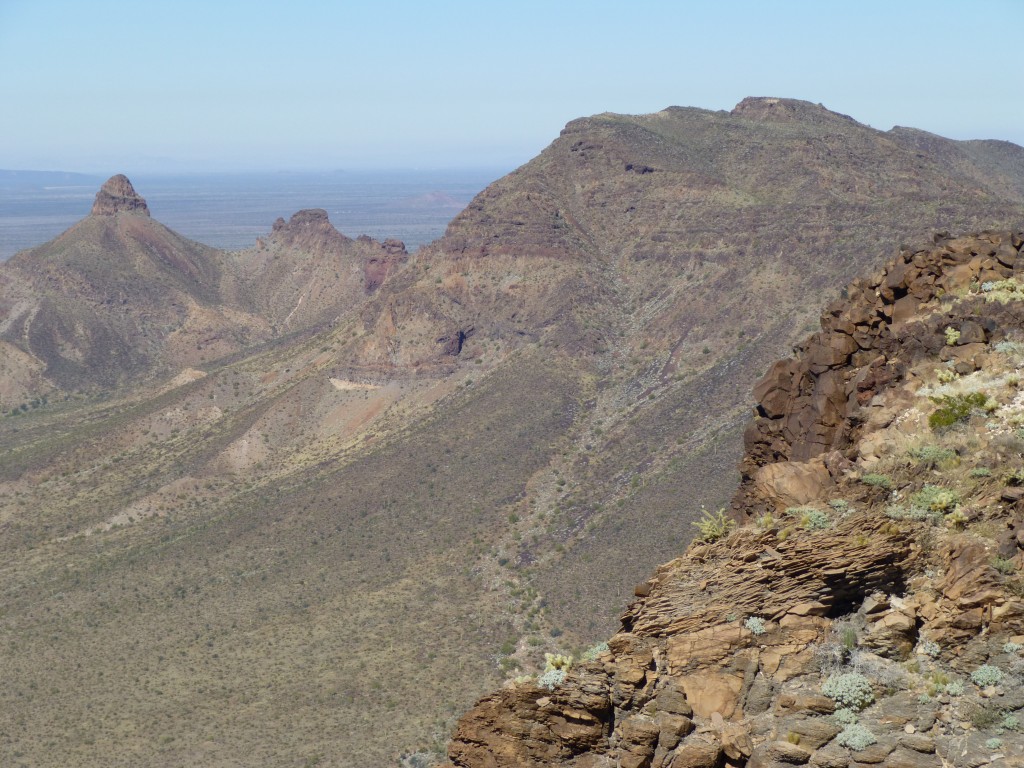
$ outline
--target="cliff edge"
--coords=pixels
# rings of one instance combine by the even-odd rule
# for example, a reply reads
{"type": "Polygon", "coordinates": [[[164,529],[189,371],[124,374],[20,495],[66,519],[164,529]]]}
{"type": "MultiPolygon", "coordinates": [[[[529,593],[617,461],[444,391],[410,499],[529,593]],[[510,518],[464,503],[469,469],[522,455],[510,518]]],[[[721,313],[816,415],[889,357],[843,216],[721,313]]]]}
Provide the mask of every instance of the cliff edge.
{"type": "Polygon", "coordinates": [[[540,678],[521,678],[483,699],[459,722],[448,751],[455,767],[550,766],[653,768],[920,766],[1024,765],[1024,582],[1020,570],[1024,545],[1024,286],[1021,232],[985,232],[956,238],[942,233],[927,248],[903,249],[878,275],[856,281],[822,316],[822,329],[799,346],[792,358],[776,363],[755,390],[756,414],[746,431],[741,483],[729,514],[708,514],[687,551],[638,587],[617,635],[575,660],[553,656],[540,678]]]}

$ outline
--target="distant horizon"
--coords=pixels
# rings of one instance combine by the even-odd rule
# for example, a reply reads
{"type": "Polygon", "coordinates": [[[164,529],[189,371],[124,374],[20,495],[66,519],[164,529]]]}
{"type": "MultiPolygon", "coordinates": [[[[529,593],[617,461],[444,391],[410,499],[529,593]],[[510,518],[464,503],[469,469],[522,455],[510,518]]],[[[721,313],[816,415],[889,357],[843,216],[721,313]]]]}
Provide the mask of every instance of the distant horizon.
{"type": "Polygon", "coordinates": [[[18,74],[3,85],[4,109],[0,115],[0,167],[160,173],[299,171],[518,167],[542,151],[570,120],[602,113],[651,114],[674,105],[727,111],[747,96],[775,96],[816,102],[872,127],[913,126],[953,139],[995,139],[1024,145],[1024,107],[1014,99],[1021,67],[1016,45],[983,44],[997,31],[1024,27],[1024,4],[1018,0],[904,0],[865,0],[855,6],[795,0],[780,5],[747,0],[707,4],[639,0],[627,6],[608,0],[521,1],[482,7],[467,0],[330,4],[306,0],[255,8],[239,0],[136,3],[125,0],[7,0],[0,4],[0,68],[18,74]],[[935,50],[962,41],[982,41],[983,55],[934,55],[935,50]]]}
{"type": "MultiPolygon", "coordinates": [[[[160,178],[214,176],[281,176],[294,175],[317,176],[351,175],[355,177],[376,175],[445,174],[493,174],[495,180],[526,164],[557,138],[558,133],[553,133],[545,145],[532,154],[516,161],[436,164],[380,165],[351,165],[347,167],[336,167],[329,165],[293,165],[230,167],[189,166],[186,160],[176,161],[174,166],[157,167],[142,165],[135,168],[82,165],[78,167],[20,167],[0,166],[0,173],[38,173],[69,174],[92,178],[108,178],[119,173],[128,176],[160,178]]],[[[820,105],[832,112],[845,115],[861,124],[884,133],[900,128],[916,129],[955,141],[1002,141],[1024,147],[1024,127],[1015,138],[1006,138],[995,135],[978,135],[962,136],[950,135],[928,125],[917,125],[904,122],[882,128],[862,120],[859,116],[820,102],[795,96],[774,94],[759,96],[763,98],[792,99],[820,105]]],[[[653,112],[637,114],[653,114],[672,108],[702,109],[710,112],[731,110],[714,108],[697,105],[672,104],[653,112]]],[[[588,118],[603,114],[631,114],[608,110],[587,115],[578,115],[569,121],[588,118]]],[[[130,166],[134,163],[126,159],[120,166],[130,166]]]]}

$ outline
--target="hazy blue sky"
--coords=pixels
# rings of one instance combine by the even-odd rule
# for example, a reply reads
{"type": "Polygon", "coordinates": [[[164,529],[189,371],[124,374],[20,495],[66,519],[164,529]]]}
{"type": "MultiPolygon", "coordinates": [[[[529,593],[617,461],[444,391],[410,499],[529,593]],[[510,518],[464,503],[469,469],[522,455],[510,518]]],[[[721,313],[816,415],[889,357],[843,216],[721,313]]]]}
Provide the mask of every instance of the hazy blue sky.
{"type": "Polygon", "coordinates": [[[474,167],[511,168],[535,155],[574,117],[603,112],[646,113],[674,104],[728,110],[747,94],[811,99],[880,129],[907,124],[954,138],[1004,138],[1024,145],[1024,57],[1018,35],[1024,27],[1024,0],[846,0],[719,2],[565,0],[392,2],[205,0],[0,0],[0,167],[106,171],[474,167]]]}

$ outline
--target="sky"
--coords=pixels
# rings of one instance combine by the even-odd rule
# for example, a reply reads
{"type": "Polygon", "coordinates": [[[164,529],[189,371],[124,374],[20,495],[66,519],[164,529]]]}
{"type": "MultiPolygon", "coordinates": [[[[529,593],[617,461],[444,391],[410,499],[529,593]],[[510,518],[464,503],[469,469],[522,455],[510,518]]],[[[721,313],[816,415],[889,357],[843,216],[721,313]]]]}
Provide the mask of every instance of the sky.
{"type": "Polygon", "coordinates": [[[524,0],[520,2],[263,0],[0,0],[0,168],[91,172],[141,172],[513,168],[540,152],[574,118],[603,112],[650,113],[672,105],[729,110],[746,95],[804,98],[883,130],[904,124],[954,138],[998,138],[1024,145],[1024,56],[1015,34],[1024,27],[1024,0],[814,0],[701,1],[524,0]]]}

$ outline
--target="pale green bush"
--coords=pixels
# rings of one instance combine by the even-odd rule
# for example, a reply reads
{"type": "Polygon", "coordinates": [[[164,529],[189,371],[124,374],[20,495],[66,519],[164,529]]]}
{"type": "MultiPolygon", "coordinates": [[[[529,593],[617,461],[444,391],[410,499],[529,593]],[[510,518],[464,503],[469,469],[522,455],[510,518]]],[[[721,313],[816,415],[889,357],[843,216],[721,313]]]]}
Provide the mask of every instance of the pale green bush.
{"type": "Polygon", "coordinates": [[[863,709],[874,702],[874,692],[870,682],[864,675],[856,672],[831,675],[822,686],[822,693],[833,700],[838,706],[858,710],[863,709]]]}

